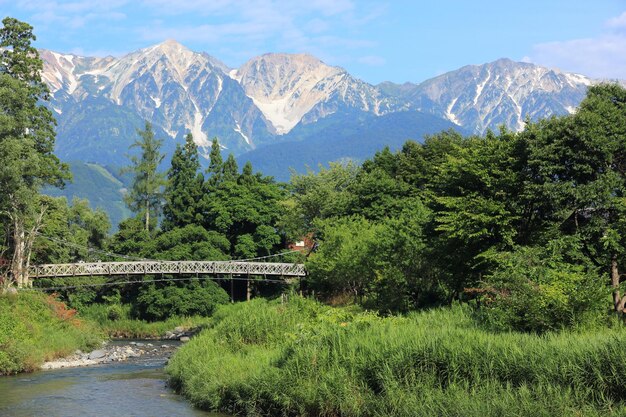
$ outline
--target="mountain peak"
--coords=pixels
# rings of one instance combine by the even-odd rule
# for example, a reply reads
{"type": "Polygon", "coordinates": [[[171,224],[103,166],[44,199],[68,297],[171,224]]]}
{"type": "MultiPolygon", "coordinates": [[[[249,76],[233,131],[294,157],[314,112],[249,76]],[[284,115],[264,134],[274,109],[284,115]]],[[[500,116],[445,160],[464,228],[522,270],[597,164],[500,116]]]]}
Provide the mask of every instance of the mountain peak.
{"type": "Polygon", "coordinates": [[[157,50],[166,55],[172,55],[193,54],[195,53],[177,41],[173,39],[168,39],[145,50],[150,51],[157,51],[157,50]]]}
{"type": "Polygon", "coordinates": [[[161,42],[160,46],[161,45],[168,45],[179,46],[183,46],[179,42],[174,39],[166,39],[165,41],[161,42]]]}

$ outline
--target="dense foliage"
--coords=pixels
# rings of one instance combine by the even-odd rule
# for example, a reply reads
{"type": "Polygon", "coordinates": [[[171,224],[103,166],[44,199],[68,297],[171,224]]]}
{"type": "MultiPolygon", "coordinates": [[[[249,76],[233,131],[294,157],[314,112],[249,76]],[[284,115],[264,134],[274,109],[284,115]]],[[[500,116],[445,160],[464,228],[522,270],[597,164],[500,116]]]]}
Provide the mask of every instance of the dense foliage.
{"type": "Polygon", "coordinates": [[[331,298],[338,292],[351,292],[357,302],[386,311],[405,311],[435,304],[444,305],[454,300],[475,299],[485,316],[500,327],[539,332],[568,326],[594,325],[606,318],[608,289],[613,292],[613,309],[621,316],[626,302],[621,283],[625,275],[620,272],[626,262],[626,204],[626,90],[615,84],[594,85],[575,114],[527,124],[523,132],[490,132],[484,137],[464,137],[452,130],[428,137],[423,144],[408,141],[399,152],[381,151],[361,166],[333,165],[317,174],[296,175],[292,179],[293,194],[287,202],[293,211],[282,219],[287,234],[313,234],[320,247],[309,259],[310,288],[331,298]]]}
{"type": "Polygon", "coordinates": [[[228,295],[219,285],[212,281],[204,281],[192,280],[188,285],[182,286],[169,285],[159,288],[153,284],[143,289],[136,302],[135,307],[136,315],[140,318],[151,321],[164,320],[170,317],[181,316],[192,316],[196,315],[209,317],[218,305],[227,303],[231,300],[228,295]]]}

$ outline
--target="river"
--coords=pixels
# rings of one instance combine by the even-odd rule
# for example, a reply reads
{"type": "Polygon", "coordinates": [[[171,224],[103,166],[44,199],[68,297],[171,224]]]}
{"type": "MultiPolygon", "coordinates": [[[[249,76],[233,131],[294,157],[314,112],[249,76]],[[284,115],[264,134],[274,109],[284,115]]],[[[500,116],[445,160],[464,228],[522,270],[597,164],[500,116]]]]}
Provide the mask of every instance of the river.
{"type": "MultiPolygon", "coordinates": [[[[166,386],[166,375],[163,369],[167,357],[163,356],[136,357],[127,361],[85,367],[43,371],[0,378],[0,416],[21,417],[78,417],[91,416],[175,417],[198,416],[224,417],[223,415],[208,413],[196,409],[166,386]]],[[[122,344],[128,342],[112,342],[122,344]]]]}

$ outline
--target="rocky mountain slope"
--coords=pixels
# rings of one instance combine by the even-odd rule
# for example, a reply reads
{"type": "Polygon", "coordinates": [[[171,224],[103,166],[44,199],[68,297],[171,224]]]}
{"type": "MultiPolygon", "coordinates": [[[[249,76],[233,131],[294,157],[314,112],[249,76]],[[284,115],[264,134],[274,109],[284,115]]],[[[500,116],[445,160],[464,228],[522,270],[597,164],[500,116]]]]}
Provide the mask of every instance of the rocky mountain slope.
{"type": "MultiPolygon", "coordinates": [[[[73,109],[83,107],[98,99],[102,105],[94,115],[110,114],[115,110],[127,111],[139,119],[148,120],[172,138],[181,138],[190,131],[199,145],[206,146],[209,142],[209,134],[220,137],[224,145],[237,152],[255,147],[252,138],[259,142],[270,139],[269,126],[262,114],[238,83],[226,75],[227,68],[217,60],[207,55],[193,52],[173,41],[167,41],[161,44],[146,48],[119,58],[88,58],[42,51],[44,62],[43,78],[49,83],[52,93],[52,107],[62,126],[73,109]]],[[[108,126],[111,136],[116,136],[116,129],[122,129],[132,116],[114,118],[120,123],[108,126]]],[[[59,129],[59,142],[62,147],[66,131],[59,129]]]]}
{"type": "Polygon", "coordinates": [[[475,133],[482,134],[488,129],[496,130],[501,124],[515,131],[523,129],[525,119],[536,120],[554,115],[562,115],[573,112],[585,95],[587,87],[594,82],[585,76],[563,72],[538,66],[530,63],[514,62],[508,59],[502,59],[483,65],[469,65],[418,84],[403,84],[383,83],[379,88],[406,101],[412,108],[445,118],[475,133]]]}
{"type": "Polygon", "coordinates": [[[398,100],[386,96],[378,89],[353,77],[342,68],[329,66],[313,56],[302,54],[293,55],[287,54],[267,54],[250,60],[237,70],[230,72],[231,76],[242,84],[247,94],[261,110],[265,116],[274,126],[278,134],[286,134],[299,123],[312,123],[331,114],[350,109],[369,112],[376,116],[404,109],[398,100]]]}

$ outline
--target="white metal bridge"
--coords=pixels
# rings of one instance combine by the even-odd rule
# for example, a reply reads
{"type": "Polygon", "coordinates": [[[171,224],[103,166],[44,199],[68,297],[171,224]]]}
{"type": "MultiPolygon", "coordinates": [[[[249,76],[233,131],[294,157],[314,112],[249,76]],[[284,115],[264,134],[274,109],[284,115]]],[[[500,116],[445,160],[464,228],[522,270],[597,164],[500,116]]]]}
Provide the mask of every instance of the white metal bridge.
{"type": "Polygon", "coordinates": [[[126,275],[197,274],[254,275],[289,277],[302,277],[307,275],[303,264],[291,263],[219,261],[134,261],[132,262],[105,262],[33,265],[29,269],[29,277],[34,278],[47,278],[77,276],[103,276],[126,275]]]}

